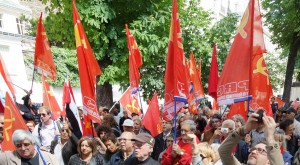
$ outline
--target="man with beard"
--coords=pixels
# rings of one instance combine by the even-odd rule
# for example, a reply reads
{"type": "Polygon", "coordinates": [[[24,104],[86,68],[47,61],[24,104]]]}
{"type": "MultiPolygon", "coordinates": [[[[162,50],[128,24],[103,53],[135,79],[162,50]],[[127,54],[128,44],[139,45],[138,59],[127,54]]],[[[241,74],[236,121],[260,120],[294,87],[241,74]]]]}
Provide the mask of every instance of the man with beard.
{"type": "MultiPolygon", "coordinates": [[[[192,162],[192,146],[190,143],[191,139],[192,140],[188,135],[189,134],[194,134],[196,130],[196,125],[193,120],[184,120],[181,124],[181,134],[180,138],[177,139],[177,143],[175,143],[169,147],[163,155],[162,158],[162,164],[165,165],[182,164],[191,164],[192,162]]],[[[198,137],[196,140],[197,143],[199,143],[198,137]]]]}
{"type": "Polygon", "coordinates": [[[283,165],[284,163],[282,153],[281,155],[279,144],[275,140],[274,135],[276,124],[272,117],[267,117],[264,113],[263,118],[263,123],[258,122],[259,113],[252,113],[249,118],[245,126],[238,129],[228,136],[226,140],[222,143],[218,150],[223,164],[228,165],[242,165],[232,154],[232,150],[233,151],[236,145],[246,134],[248,132],[262,124],[266,127],[264,132],[266,139],[266,143],[262,142],[259,143],[249,150],[250,153],[248,157],[247,165],[283,165]]]}
{"type": "Polygon", "coordinates": [[[119,138],[118,139],[118,143],[119,141],[121,151],[120,151],[116,153],[112,156],[107,164],[108,165],[122,165],[124,161],[128,158],[130,158],[134,156],[133,152],[134,150],[133,142],[132,140],[134,136],[135,136],[133,132],[123,132],[119,138]]]}
{"type": "Polygon", "coordinates": [[[153,152],[153,147],[155,143],[155,141],[153,137],[149,134],[145,133],[141,133],[137,135],[133,138],[134,144],[134,152],[135,156],[132,157],[127,159],[124,163],[124,165],[139,165],[137,164],[146,165],[158,165],[160,164],[151,157],[151,153],[153,152]]]}

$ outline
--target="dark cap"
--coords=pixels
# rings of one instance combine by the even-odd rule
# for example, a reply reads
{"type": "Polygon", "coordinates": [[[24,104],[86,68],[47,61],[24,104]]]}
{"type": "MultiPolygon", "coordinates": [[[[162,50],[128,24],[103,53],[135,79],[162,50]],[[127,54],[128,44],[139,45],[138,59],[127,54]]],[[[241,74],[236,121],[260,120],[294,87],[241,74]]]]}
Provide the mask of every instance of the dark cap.
{"type": "Polygon", "coordinates": [[[215,119],[221,120],[221,118],[222,118],[220,114],[215,114],[210,118],[215,119]]]}
{"type": "Polygon", "coordinates": [[[141,133],[137,135],[133,138],[133,141],[137,141],[150,144],[152,146],[154,146],[155,142],[155,140],[150,134],[146,133],[141,133]]]}

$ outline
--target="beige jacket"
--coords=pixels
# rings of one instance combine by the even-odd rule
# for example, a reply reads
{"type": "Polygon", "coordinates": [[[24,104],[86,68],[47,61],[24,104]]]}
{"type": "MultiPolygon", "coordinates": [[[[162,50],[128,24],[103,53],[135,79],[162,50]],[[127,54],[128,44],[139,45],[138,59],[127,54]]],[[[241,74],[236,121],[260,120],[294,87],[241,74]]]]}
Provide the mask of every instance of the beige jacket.
{"type": "MultiPolygon", "coordinates": [[[[2,152],[0,155],[0,165],[20,165],[21,163],[21,159],[17,152],[15,151],[5,151],[7,152],[2,152]]],[[[51,154],[47,152],[41,151],[42,154],[45,160],[47,165],[58,165],[58,163],[55,157],[51,154]]],[[[43,165],[43,162],[40,156],[39,161],[39,165],[43,165]]]]}
{"type": "MultiPolygon", "coordinates": [[[[218,149],[220,157],[224,165],[242,165],[235,157],[232,153],[232,152],[234,148],[245,135],[244,130],[244,128],[242,127],[235,131],[226,138],[218,149]]],[[[267,150],[268,156],[270,163],[270,165],[282,165],[284,164],[283,157],[280,151],[280,148],[278,143],[273,143],[275,144],[270,144],[267,146],[267,150]]]]}

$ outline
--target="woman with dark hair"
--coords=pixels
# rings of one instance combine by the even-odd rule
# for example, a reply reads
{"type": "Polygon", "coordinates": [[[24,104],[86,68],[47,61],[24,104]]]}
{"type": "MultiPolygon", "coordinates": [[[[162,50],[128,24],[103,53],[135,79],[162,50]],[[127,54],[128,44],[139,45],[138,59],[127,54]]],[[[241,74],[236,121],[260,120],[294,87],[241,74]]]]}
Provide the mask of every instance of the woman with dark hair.
{"type": "Polygon", "coordinates": [[[119,151],[117,144],[117,140],[116,136],[112,133],[107,134],[104,138],[103,141],[103,142],[105,145],[107,149],[104,157],[107,162],[109,161],[112,155],[119,151]]]}
{"type": "Polygon", "coordinates": [[[121,133],[121,132],[119,128],[117,123],[112,115],[108,114],[109,115],[105,115],[103,119],[103,124],[101,124],[107,126],[111,128],[116,137],[120,137],[121,133]]]}
{"type": "Polygon", "coordinates": [[[97,131],[97,137],[95,137],[96,143],[97,143],[96,146],[98,152],[103,155],[105,154],[107,149],[104,143],[103,142],[104,137],[108,134],[111,133],[112,133],[112,129],[110,127],[103,125],[99,125],[97,128],[96,133],[97,131]]]}
{"type": "Polygon", "coordinates": [[[82,137],[79,141],[77,147],[78,154],[73,155],[70,159],[68,163],[68,165],[104,165],[105,163],[105,162],[102,156],[98,153],[97,153],[94,140],[92,138],[86,137],[82,137]]]}

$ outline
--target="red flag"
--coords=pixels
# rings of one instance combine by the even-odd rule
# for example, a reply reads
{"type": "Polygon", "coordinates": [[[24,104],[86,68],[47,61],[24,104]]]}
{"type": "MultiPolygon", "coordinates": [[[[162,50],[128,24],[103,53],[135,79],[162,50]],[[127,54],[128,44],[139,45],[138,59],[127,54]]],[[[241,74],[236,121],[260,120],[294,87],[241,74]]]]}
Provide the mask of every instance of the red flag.
{"type": "Polygon", "coordinates": [[[3,88],[3,94],[4,96],[6,91],[7,91],[11,93],[11,96],[14,96],[15,94],[15,90],[11,82],[12,82],[9,75],[7,70],[5,66],[4,60],[3,59],[1,55],[0,58],[0,73],[4,81],[2,85],[2,80],[0,86],[3,86],[1,87],[2,89],[4,85],[7,88],[9,89],[4,90],[3,88]]]}
{"type": "Polygon", "coordinates": [[[143,118],[142,124],[146,129],[150,131],[152,136],[155,137],[162,132],[162,125],[160,116],[160,112],[159,108],[158,99],[157,93],[155,92],[150,103],[147,111],[144,117],[143,118]]]}
{"type": "Polygon", "coordinates": [[[70,82],[67,77],[64,84],[63,97],[63,103],[64,111],[70,122],[74,130],[78,133],[78,129],[80,132],[82,136],[82,127],[80,118],[78,110],[76,104],[74,96],[70,82]]]}
{"type": "Polygon", "coordinates": [[[133,112],[139,115],[141,115],[141,111],[138,101],[138,93],[134,91],[133,92],[129,86],[127,89],[119,100],[123,107],[128,113],[131,117],[131,115],[133,112]]]}
{"type": "Polygon", "coordinates": [[[15,150],[15,147],[12,141],[12,135],[15,130],[19,129],[28,130],[28,129],[23,119],[14,103],[14,102],[11,98],[7,92],[6,94],[5,108],[4,115],[4,122],[3,133],[4,139],[2,143],[2,151],[6,151],[10,150],[11,151],[15,150]]]}
{"type": "Polygon", "coordinates": [[[51,110],[54,120],[55,120],[61,116],[65,116],[65,113],[62,112],[57,102],[52,90],[51,90],[49,85],[47,81],[43,75],[42,73],[43,90],[43,105],[49,107],[50,111],[51,110]]]}
{"type": "Polygon", "coordinates": [[[127,24],[125,24],[126,30],[127,39],[129,52],[129,69],[130,87],[133,89],[139,88],[139,84],[140,74],[138,69],[140,68],[143,62],[142,63],[142,58],[136,42],[134,37],[131,33],[127,26],[127,24]]]}
{"type": "Polygon", "coordinates": [[[216,45],[214,44],[212,56],[210,71],[208,82],[208,91],[209,95],[213,97],[216,101],[217,99],[217,93],[218,77],[218,67],[217,58],[216,49],[216,45]]]}
{"type": "Polygon", "coordinates": [[[233,43],[221,74],[218,85],[218,100],[219,104],[231,104],[235,102],[248,100],[248,96],[252,95],[251,108],[255,110],[262,107],[266,110],[267,114],[271,116],[272,111],[269,103],[269,99],[271,95],[271,90],[268,73],[265,62],[262,55],[266,50],[265,49],[261,19],[261,15],[258,0],[250,0],[250,1],[242,19],[233,43]]]}
{"type": "Polygon", "coordinates": [[[246,122],[247,120],[247,103],[246,101],[244,102],[235,103],[230,106],[230,110],[228,114],[228,119],[232,119],[232,115],[233,116],[237,114],[240,114],[245,120],[246,122]]]}
{"type": "MultiPolygon", "coordinates": [[[[181,99],[186,101],[189,91],[188,90],[188,82],[187,75],[185,67],[186,63],[183,50],[183,44],[181,36],[182,36],[180,27],[179,16],[178,11],[177,0],[173,0],[173,5],[171,21],[170,32],[170,36],[168,48],[168,54],[167,58],[165,75],[164,79],[165,85],[164,103],[163,116],[166,121],[173,119],[174,113],[174,97],[181,99]]],[[[176,102],[176,113],[182,107],[184,106],[184,102],[176,102]]]]}
{"type": "Polygon", "coordinates": [[[82,124],[83,134],[83,136],[90,136],[97,137],[97,134],[94,128],[94,124],[93,126],[92,123],[90,122],[92,122],[88,115],[84,115],[84,119],[83,117],[84,120],[82,124]]]}
{"type": "Polygon", "coordinates": [[[76,42],[76,46],[78,62],[80,80],[83,104],[83,110],[89,115],[90,119],[91,119],[98,123],[101,123],[100,117],[98,113],[95,94],[96,76],[101,74],[101,69],[100,71],[99,65],[95,57],[85,33],[79,17],[75,2],[74,0],[73,1],[73,16],[75,36],[76,42]]]}
{"type": "Polygon", "coordinates": [[[193,83],[194,87],[195,95],[196,99],[198,100],[202,98],[204,98],[205,94],[204,93],[203,85],[202,84],[201,79],[197,73],[196,63],[195,61],[193,52],[192,51],[190,55],[189,66],[190,64],[189,70],[190,78],[193,83]]]}
{"type": "Polygon", "coordinates": [[[4,113],[4,107],[1,100],[0,101],[0,113],[4,113]]]}
{"type": "Polygon", "coordinates": [[[39,69],[48,77],[54,80],[55,82],[56,78],[56,68],[53,59],[52,54],[48,40],[44,26],[42,22],[42,14],[41,12],[40,18],[38,24],[36,38],[35,49],[34,62],[34,66],[38,69],[39,69]]]}
{"type": "Polygon", "coordinates": [[[279,97],[275,97],[275,102],[279,103],[278,104],[278,108],[280,108],[284,106],[285,102],[281,99],[279,97]]]}

